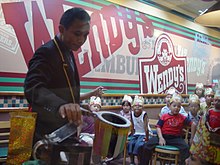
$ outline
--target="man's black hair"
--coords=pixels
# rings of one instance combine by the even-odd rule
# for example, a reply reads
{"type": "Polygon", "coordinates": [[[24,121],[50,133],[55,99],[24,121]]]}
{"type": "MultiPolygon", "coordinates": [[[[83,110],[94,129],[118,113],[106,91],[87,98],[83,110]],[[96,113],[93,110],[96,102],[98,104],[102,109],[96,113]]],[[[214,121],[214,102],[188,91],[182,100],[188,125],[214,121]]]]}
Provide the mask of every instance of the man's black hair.
{"type": "Polygon", "coordinates": [[[81,8],[75,8],[77,7],[69,9],[66,11],[65,11],[60,20],[60,24],[64,26],[67,29],[71,26],[73,22],[77,19],[81,21],[90,21],[90,17],[88,13],[83,9],[81,8]]]}

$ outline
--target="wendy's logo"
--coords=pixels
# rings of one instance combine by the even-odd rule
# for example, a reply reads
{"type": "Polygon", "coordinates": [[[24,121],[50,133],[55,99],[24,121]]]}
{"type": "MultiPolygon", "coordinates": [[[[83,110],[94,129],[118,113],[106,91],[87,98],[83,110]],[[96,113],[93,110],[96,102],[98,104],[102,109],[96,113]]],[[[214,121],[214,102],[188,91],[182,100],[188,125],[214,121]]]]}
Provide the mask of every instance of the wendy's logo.
{"type": "Polygon", "coordinates": [[[156,47],[156,53],[158,60],[161,64],[161,65],[165,66],[169,65],[172,59],[173,54],[172,49],[173,51],[172,46],[172,45],[166,37],[165,35],[164,37],[159,40],[158,41],[156,47]]]}
{"type": "Polygon", "coordinates": [[[186,65],[186,57],[179,57],[175,55],[173,43],[171,39],[167,34],[163,33],[163,34],[159,35],[155,42],[154,53],[151,57],[147,58],[139,58],[139,63],[140,85],[140,89],[141,93],[151,93],[155,94],[160,93],[165,93],[170,87],[174,87],[180,93],[187,93],[187,77],[186,72],[187,74],[186,65]]]}

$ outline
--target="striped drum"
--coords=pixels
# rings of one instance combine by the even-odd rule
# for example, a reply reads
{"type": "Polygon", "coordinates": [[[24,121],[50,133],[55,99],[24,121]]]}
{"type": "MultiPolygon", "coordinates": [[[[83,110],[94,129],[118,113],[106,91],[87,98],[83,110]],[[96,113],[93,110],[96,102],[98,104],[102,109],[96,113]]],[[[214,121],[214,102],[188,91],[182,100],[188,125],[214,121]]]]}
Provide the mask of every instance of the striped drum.
{"type": "Polygon", "coordinates": [[[94,141],[93,148],[94,153],[103,157],[103,158],[110,157],[115,158],[123,151],[125,143],[126,143],[127,137],[130,127],[131,124],[129,120],[118,114],[111,112],[101,111],[97,113],[96,112],[95,127],[95,137],[94,141]]]}

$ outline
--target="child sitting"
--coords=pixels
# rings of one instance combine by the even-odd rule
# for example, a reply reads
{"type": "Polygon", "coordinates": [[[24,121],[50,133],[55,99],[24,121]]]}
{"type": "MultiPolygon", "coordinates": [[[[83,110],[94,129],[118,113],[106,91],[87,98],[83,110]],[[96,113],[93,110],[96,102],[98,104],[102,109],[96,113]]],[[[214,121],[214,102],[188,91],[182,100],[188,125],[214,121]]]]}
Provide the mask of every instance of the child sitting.
{"type": "MultiPolygon", "coordinates": [[[[177,93],[176,89],[174,87],[170,87],[168,91],[166,92],[165,103],[166,101],[166,106],[162,107],[161,111],[159,116],[163,116],[162,115],[170,112],[169,105],[170,107],[170,99],[171,99],[173,95],[177,93]]],[[[178,113],[185,115],[183,116],[187,116],[188,115],[182,106],[181,107],[180,112],[178,113]]]]}
{"type": "Polygon", "coordinates": [[[144,111],[143,110],[144,101],[143,97],[139,96],[136,95],[134,99],[132,107],[133,107],[133,111],[131,112],[132,134],[131,138],[128,144],[128,153],[130,157],[130,164],[134,164],[134,156],[137,156],[138,152],[138,149],[142,144],[143,146],[145,139],[147,142],[149,133],[148,126],[148,117],[146,112],[144,111]]]}
{"type": "Polygon", "coordinates": [[[182,130],[185,125],[194,125],[191,127],[196,127],[195,124],[191,124],[194,123],[187,117],[179,113],[181,106],[182,98],[179,94],[174,94],[170,100],[170,112],[165,114],[161,116],[157,124],[157,132],[158,136],[157,137],[153,137],[140,148],[138,152],[140,157],[140,164],[143,165],[148,165],[155,147],[157,146],[155,145],[171,145],[176,147],[179,148],[181,155],[181,159],[180,164],[184,164],[185,163],[185,159],[189,156],[189,148],[188,146],[182,137],[182,130]]]}
{"type": "Polygon", "coordinates": [[[192,142],[191,149],[190,147],[191,156],[189,159],[190,164],[194,163],[195,164],[220,164],[220,158],[219,160],[220,150],[220,140],[219,142],[220,136],[220,90],[217,90],[214,97],[214,108],[212,108],[203,116],[199,122],[195,135],[192,142]]]}
{"type": "Polygon", "coordinates": [[[199,121],[200,117],[199,117],[198,113],[200,109],[200,102],[199,97],[195,94],[193,94],[189,96],[189,104],[188,106],[189,110],[188,117],[197,125],[199,121]]]}
{"type": "MultiPolygon", "coordinates": [[[[83,123],[82,128],[80,134],[80,139],[91,145],[93,145],[94,135],[95,132],[94,127],[94,117],[92,116],[84,116],[82,117],[83,123]]],[[[101,99],[98,97],[94,96],[93,95],[90,99],[89,107],[91,111],[98,112],[101,108],[101,99]]]]}
{"type": "Polygon", "coordinates": [[[120,111],[120,115],[121,115],[126,118],[130,121],[131,119],[131,108],[132,100],[131,96],[125,95],[124,96],[124,97],[122,101],[122,110],[120,111]]]}

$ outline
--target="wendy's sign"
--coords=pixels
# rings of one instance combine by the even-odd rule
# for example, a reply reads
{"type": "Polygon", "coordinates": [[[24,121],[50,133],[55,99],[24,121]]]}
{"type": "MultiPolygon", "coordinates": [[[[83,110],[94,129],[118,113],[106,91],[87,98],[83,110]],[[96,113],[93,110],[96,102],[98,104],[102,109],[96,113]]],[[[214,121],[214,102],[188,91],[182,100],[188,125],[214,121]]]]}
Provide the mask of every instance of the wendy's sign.
{"type": "Polygon", "coordinates": [[[154,52],[153,56],[150,58],[140,58],[139,61],[139,67],[140,83],[141,93],[150,93],[156,94],[165,93],[167,89],[168,89],[172,86],[176,88],[180,93],[187,93],[187,76],[186,61],[186,57],[178,57],[176,56],[171,38],[166,34],[161,34],[157,39],[155,43],[154,52]]]}

